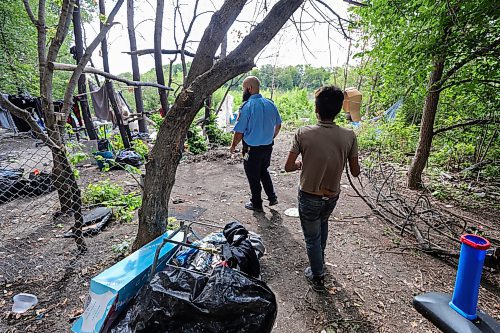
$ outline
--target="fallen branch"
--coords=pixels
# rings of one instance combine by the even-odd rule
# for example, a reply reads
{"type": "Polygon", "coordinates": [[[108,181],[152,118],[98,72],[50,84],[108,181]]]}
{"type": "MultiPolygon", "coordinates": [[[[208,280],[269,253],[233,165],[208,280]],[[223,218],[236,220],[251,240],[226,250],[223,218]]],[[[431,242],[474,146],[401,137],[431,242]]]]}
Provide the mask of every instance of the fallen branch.
{"type": "MultiPolygon", "coordinates": [[[[90,73],[99,75],[104,77],[108,79],[124,83],[129,86],[139,87],[144,86],[153,87],[166,90],[173,90],[172,88],[162,85],[156,83],[148,82],[131,81],[97,69],[92,67],[86,67],[83,69],[83,73],[90,73]]],[[[48,65],[52,70],[70,71],[74,71],[77,67],[76,65],[66,64],[53,62],[49,62],[48,65]]]]}

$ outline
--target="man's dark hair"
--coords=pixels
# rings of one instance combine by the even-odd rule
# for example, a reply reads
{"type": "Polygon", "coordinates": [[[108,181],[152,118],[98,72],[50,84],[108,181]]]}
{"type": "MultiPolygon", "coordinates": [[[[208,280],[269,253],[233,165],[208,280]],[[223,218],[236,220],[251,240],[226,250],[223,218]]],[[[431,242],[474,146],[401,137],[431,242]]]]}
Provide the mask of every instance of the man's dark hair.
{"type": "Polygon", "coordinates": [[[322,121],[323,120],[333,120],[339,113],[341,111],[344,99],[344,94],[342,90],[335,86],[325,86],[318,89],[315,93],[315,101],[316,109],[322,121]]]}

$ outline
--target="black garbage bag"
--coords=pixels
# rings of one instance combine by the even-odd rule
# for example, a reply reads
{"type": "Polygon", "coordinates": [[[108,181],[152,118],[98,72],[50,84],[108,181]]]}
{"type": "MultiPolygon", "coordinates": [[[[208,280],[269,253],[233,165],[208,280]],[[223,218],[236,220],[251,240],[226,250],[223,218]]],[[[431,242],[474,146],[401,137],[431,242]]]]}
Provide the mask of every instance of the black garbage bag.
{"type": "Polygon", "coordinates": [[[260,276],[260,264],[255,250],[249,238],[248,237],[249,233],[239,222],[235,221],[227,224],[224,228],[223,233],[227,240],[228,244],[223,245],[223,254],[224,258],[228,263],[230,267],[238,268],[245,273],[257,278],[260,276]]]}
{"type": "Polygon", "coordinates": [[[260,333],[271,332],[277,313],[277,305],[275,296],[266,284],[239,271],[223,266],[217,266],[209,277],[198,273],[171,268],[157,273],[149,284],[142,288],[135,300],[123,319],[110,331],[114,333],[169,333],[173,332],[194,333],[217,332],[260,333]]]}
{"type": "Polygon", "coordinates": [[[117,155],[115,159],[115,162],[120,165],[127,164],[135,167],[139,167],[142,163],[142,159],[140,155],[134,151],[132,150],[121,150],[117,155]]]}
{"type": "Polygon", "coordinates": [[[28,180],[23,177],[24,169],[15,169],[5,168],[0,170],[0,204],[2,204],[23,196],[27,194],[28,180]]]}
{"type": "Polygon", "coordinates": [[[30,196],[38,196],[50,193],[55,190],[55,187],[52,180],[52,175],[49,173],[41,171],[43,172],[30,173],[28,178],[29,180],[29,185],[27,190],[30,196]]]}

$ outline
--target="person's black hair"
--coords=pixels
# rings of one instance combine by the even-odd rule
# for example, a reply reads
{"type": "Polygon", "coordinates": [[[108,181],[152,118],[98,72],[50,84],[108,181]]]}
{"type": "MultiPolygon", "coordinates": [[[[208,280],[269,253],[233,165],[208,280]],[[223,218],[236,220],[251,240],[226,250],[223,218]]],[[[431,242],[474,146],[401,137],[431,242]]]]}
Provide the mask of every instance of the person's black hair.
{"type": "Polygon", "coordinates": [[[325,86],[318,89],[315,93],[315,100],[316,110],[322,120],[330,121],[334,119],[341,111],[344,99],[344,95],[343,91],[339,88],[335,86],[325,86]]]}

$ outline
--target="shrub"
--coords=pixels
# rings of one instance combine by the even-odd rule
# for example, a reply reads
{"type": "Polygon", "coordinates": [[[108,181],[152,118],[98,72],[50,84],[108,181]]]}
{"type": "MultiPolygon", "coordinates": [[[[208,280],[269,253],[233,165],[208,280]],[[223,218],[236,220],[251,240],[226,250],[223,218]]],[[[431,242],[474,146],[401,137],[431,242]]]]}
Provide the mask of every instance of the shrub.
{"type": "Polygon", "coordinates": [[[201,129],[193,123],[190,127],[188,131],[187,138],[188,148],[190,152],[196,155],[201,154],[207,151],[208,147],[205,139],[202,135],[201,133],[201,129]]]}

